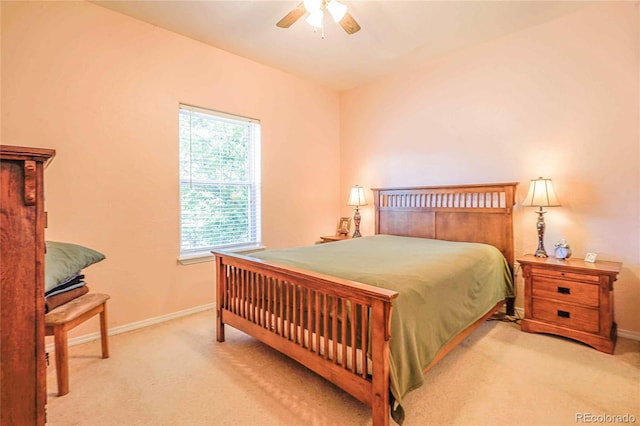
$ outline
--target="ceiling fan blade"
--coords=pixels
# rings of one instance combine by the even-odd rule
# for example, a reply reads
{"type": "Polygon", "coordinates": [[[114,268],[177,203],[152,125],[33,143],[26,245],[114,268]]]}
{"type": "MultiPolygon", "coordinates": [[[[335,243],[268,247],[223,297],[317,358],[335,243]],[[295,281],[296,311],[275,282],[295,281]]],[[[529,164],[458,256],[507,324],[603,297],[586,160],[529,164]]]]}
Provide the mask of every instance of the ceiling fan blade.
{"type": "Polygon", "coordinates": [[[360,30],[361,28],[360,26],[348,12],[344,15],[344,16],[340,21],[339,23],[344,30],[349,34],[353,34],[360,30]]]}
{"type": "Polygon", "coordinates": [[[285,16],[275,25],[281,28],[288,28],[294,23],[302,16],[306,13],[306,10],[303,1],[299,4],[285,16]]]}

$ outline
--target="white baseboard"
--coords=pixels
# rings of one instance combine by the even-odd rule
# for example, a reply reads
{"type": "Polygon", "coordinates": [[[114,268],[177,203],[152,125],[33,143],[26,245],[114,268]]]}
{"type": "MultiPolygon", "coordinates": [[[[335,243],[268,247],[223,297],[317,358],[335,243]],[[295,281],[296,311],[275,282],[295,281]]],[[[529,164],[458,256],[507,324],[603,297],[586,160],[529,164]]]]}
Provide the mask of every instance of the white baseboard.
{"type": "MultiPolygon", "coordinates": [[[[153,325],[193,314],[211,309],[215,309],[215,303],[212,303],[203,305],[148,319],[132,323],[109,329],[107,334],[111,336],[135,330],[153,325]]],[[[68,340],[68,346],[78,345],[100,339],[100,332],[96,332],[72,338],[68,340]]],[[[46,345],[46,352],[55,352],[54,344],[53,343],[46,345]]]]}
{"type": "Polygon", "coordinates": [[[617,336],[620,337],[625,338],[636,341],[640,341],[640,332],[630,331],[631,330],[618,329],[617,332],[617,336]]]}
{"type": "MultiPolygon", "coordinates": [[[[617,336],[620,337],[625,338],[636,341],[640,341],[640,332],[630,331],[631,330],[618,329],[617,332],[617,336]]],[[[524,309],[519,307],[515,307],[515,311],[516,311],[520,318],[524,318],[524,309]]]]}

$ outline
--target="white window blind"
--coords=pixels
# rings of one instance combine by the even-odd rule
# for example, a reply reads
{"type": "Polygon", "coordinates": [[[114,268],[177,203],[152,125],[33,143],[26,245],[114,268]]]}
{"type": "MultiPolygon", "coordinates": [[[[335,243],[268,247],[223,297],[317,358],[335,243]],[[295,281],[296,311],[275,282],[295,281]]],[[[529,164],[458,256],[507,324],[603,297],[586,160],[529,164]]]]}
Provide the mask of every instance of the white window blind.
{"type": "Polygon", "coordinates": [[[260,124],[257,120],[180,104],[179,115],[181,230],[181,254],[185,255],[208,251],[214,248],[239,249],[259,246],[261,238],[260,225],[260,124]]]}

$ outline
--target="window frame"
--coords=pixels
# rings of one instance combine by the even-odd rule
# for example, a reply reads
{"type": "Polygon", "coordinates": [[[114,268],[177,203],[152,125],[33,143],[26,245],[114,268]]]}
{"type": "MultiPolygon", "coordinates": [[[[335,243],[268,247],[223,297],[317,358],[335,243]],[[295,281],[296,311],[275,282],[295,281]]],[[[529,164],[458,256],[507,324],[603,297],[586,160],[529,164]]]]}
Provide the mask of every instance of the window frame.
{"type": "MultiPolygon", "coordinates": [[[[249,192],[249,201],[248,210],[250,214],[249,221],[250,236],[249,241],[238,242],[186,249],[183,248],[184,237],[183,232],[183,185],[187,183],[194,184],[192,178],[183,178],[180,168],[183,151],[183,141],[178,130],[179,159],[178,163],[179,197],[179,224],[180,228],[179,261],[184,264],[213,260],[212,250],[221,250],[246,253],[262,249],[261,234],[261,222],[262,218],[261,207],[261,120],[181,103],[178,109],[178,125],[180,129],[182,111],[187,111],[205,115],[215,119],[240,124],[247,124],[254,127],[250,129],[251,135],[250,140],[249,157],[246,163],[250,175],[247,181],[249,192]]],[[[198,182],[198,186],[220,186],[232,184],[232,182],[218,181],[212,181],[208,183],[198,182]]]]}

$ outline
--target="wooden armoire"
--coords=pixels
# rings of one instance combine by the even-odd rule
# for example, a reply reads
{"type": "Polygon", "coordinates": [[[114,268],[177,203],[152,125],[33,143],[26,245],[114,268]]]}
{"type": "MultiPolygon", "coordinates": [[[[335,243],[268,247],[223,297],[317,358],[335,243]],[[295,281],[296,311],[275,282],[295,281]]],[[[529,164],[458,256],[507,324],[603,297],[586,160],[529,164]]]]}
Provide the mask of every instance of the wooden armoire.
{"type": "Polygon", "coordinates": [[[55,150],[0,145],[1,174],[0,179],[0,274],[1,278],[0,301],[0,425],[43,425],[45,421],[46,387],[46,375],[44,335],[44,229],[46,225],[46,215],[44,208],[43,172],[46,164],[55,156],[55,150]]]}

